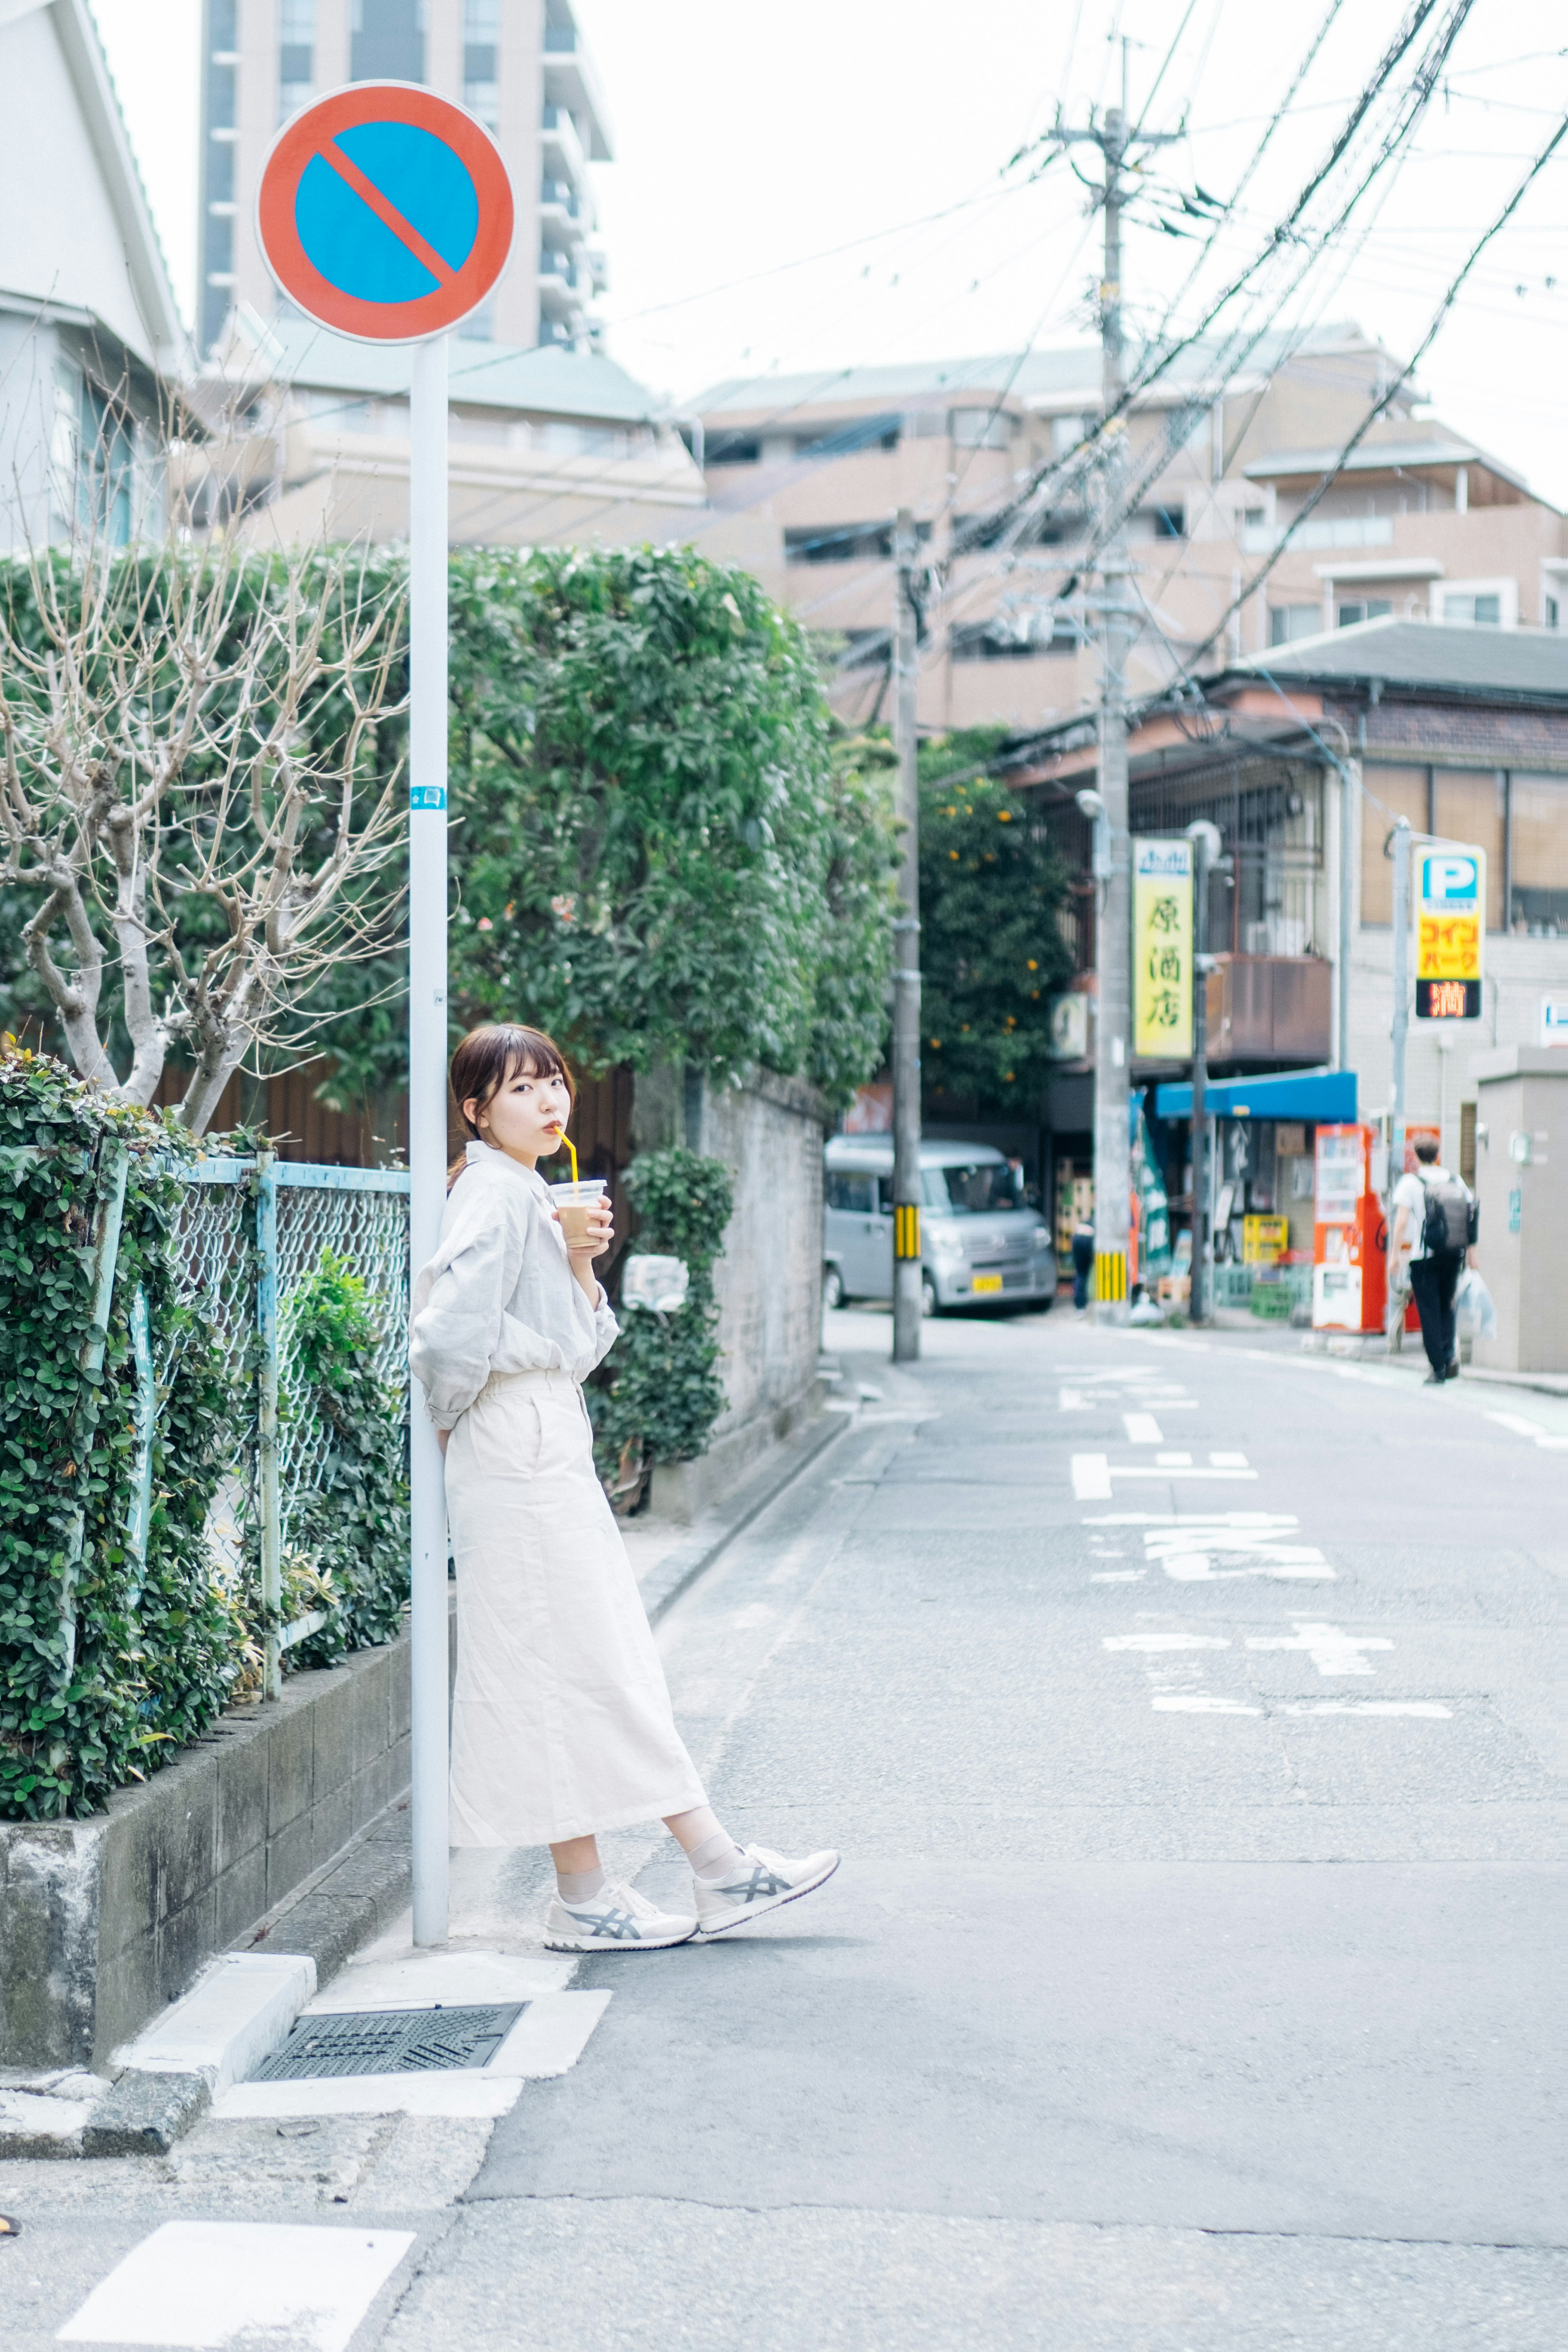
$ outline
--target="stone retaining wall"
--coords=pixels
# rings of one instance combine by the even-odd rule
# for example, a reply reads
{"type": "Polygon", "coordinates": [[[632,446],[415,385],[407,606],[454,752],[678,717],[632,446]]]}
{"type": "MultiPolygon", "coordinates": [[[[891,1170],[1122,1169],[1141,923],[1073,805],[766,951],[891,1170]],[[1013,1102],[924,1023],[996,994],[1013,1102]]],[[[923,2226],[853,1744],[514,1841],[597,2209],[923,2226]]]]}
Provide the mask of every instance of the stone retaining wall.
{"type": "Polygon", "coordinates": [[[337,1668],[291,1676],[279,1702],[231,1709],[206,1736],[143,1786],[120,1792],[104,1812],[73,1823],[0,1823],[0,2067],[107,2067],[114,2050],[187,1988],[203,1962],[237,1941],[405,1790],[410,1778],[409,1670],[406,1639],[355,1654],[337,1668]]]}

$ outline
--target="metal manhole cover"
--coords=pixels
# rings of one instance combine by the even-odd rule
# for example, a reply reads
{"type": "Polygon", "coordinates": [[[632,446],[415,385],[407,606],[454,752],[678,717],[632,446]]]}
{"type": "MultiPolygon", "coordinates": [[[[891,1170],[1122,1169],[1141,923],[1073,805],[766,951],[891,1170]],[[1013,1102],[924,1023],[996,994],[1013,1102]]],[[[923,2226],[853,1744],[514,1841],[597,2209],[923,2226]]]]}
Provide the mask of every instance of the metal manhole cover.
{"type": "Polygon", "coordinates": [[[520,2002],[508,2005],[374,2012],[348,2012],[300,2019],[283,2047],[264,2063],[252,2079],[261,2081],[366,2075],[483,2066],[493,2056],[526,2004],[520,2002]]]}

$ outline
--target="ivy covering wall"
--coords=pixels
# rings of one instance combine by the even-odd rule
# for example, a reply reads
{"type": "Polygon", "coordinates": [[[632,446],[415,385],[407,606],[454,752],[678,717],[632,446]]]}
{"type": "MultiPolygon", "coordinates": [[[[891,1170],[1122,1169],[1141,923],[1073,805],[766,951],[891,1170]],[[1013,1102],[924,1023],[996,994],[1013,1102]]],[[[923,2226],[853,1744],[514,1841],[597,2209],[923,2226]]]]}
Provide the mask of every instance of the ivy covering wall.
{"type": "Polygon", "coordinates": [[[245,1633],[232,1599],[213,1576],[205,1531],[218,1481],[242,1447],[249,1407],[209,1335],[178,1305],[170,1247],[181,1181],[154,1164],[196,1150],[192,1140],[138,1110],[114,1107],[50,1060],[14,1052],[0,1060],[0,1818],[82,1816],[199,1734],[229,1699],[245,1633]],[[135,1382],[129,1302],[139,1286],[172,1367],[153,1429],[151,1509],[143,1563],[127,1545],[135,1448],[135,1382]],[[129,1155],[116,1285],[100,1370],[83,1369],[92,1326],[94,1249],[116,1145],[129,1155]]]}

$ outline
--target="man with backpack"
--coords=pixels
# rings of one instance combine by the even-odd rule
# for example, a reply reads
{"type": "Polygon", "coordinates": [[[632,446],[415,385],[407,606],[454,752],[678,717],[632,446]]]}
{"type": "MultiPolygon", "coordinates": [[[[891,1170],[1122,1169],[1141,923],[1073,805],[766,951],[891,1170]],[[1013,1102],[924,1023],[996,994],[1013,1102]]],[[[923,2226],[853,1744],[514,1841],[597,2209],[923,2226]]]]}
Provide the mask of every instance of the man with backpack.
{"type": "Polygon", "coordinates": [[[1424,1135],[1413,1143],[1418,1169],[1401,1176],[1391,1197],[1394,1216],[1390,1258],[1391,1271],[1407,1263],[1409,1286],[1415,1296],[1430,1370],[1426,1384],[1438,1384],[1458,1374],[1455,1319],[1455,1292],[1477,1231],[1477,1204],[1462,1181],[1437,1164],[1437,1142],[1424,1135]]]}

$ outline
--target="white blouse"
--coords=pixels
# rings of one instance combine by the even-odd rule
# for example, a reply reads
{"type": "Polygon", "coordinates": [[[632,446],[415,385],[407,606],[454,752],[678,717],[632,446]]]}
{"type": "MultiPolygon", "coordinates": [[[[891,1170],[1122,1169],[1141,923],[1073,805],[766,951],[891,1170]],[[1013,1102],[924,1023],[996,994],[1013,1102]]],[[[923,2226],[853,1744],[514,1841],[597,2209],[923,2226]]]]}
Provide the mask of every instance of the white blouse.
{"type": "Polygon", "coordinates": [[[619,1330],[602,1290],[595,1308],[570,1270],[565,1242],[542,1177],[481,1141],[468,1142],[466,1166],[447,1197],[437,1253],[415,1278],[409,1354],[412,1370],[426,1391],[429,1414],[438,1429],[451,1428],[474,1402],[492,1374],[563,1369],[581,1381],[604,1359],[619,1330]]]}

